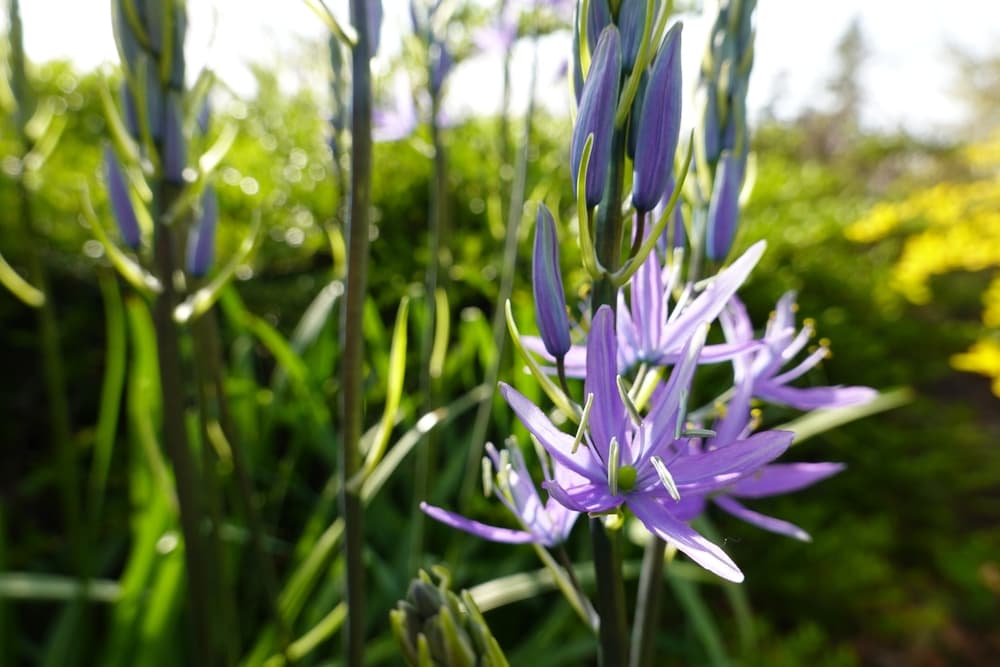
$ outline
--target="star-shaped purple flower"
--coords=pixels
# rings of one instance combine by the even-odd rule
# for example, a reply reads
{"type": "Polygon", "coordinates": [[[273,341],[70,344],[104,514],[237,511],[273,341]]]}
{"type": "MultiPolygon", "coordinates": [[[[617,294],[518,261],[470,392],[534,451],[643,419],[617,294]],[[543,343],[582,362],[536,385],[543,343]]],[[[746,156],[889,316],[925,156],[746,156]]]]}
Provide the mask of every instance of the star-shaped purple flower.
{"type": "MultiPolygon", "coordinates": [[[[423,502],[420,509],[436,520],[452,527],[491,541],[507,543],[538,543],[550,547],[565,542],[579,514],[551,498],[543,504],[532,480],[520,449],[516,445],[507,447],[501,455],[491,444],[487,444],[486,448],[496,474],[495,494],[517,518],[524,529],[516,530],[488,525],[423,502]]],[[[543,472],[547,480],[557,481],[564,484],[572,484],[577,476],[569,470],[556,465],[554,474],[547,461],[542,459],[543,472]]]]}
{"type": "MultiPolygon", "coordinates": [[[[746,378],[752,386],[752,396],[804,410],[839,407],[864,403],[876,397],[878,392],[868,387],[858,386],[825,386],[801,388],[788,386],[830,354],[826,345],[821,345],[790,370],[780,371],[804,349],[814,334],[814,324],[807,319],[802,329],[795,329],[795,292],[789,292],[781,297],[760,341],[763,345],[733,359],[735,377],[738,387],[746,378]]],[[[744,306],[737,298],[733,298],[719,319],[728,342],[736,344],[754,340],[753,326],[744,306]]]]}
{"type": "Polygon", "coordinates": [[[734,483],[779,456],[790,444],[793,433],[778,431],[764,432],[710,451],[698,452],[692,446],[693,435],[684,432],[686,398],[706,333],[706,325],[696,326],[666,385],[654,394],[649,412],[644,418],[622,399],[627,396],[617,370],[618,347],[612,310],[604,305],[595,315],[588,342],[585,393],[593,399],[587,430],[582,440],[584,446],[577,451],[574,438],[556,428],[540,409],[507,384],[501,384],[501,393],[525,426],[550,454],[557,467],[562,466],[576,474],[577,480],[569,485],[555,478],[542,484],[554,498],[573,511],[605,514],[626,505],[652,533],[679,548],[701,566],[731,581],[742,581],[743,573],[721,549],[688,526],[673,510],[687,494],[702,495],[734,483]]]}

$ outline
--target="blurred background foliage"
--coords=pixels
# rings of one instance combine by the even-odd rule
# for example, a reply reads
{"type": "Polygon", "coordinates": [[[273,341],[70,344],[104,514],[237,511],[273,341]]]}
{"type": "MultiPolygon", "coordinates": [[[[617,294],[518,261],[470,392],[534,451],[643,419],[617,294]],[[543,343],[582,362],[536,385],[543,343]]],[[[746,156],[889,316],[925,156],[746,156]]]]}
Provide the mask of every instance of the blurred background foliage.
{"type": "MultiPolygon", "coordinates": [[[[798,290],[801,314],[815,318],[821,335],[832,340],[834,356],[810,377],[813,382],[913,388],[915,399],[903,408],[823,434],[792,450],[793,459],[844,461],[848,471],[795,497],[761,500],[758,509],[805,526],[815,539],[808,545],[782,540],[720,516],[715,528],[725,548],[745,569],[750,613],[728,587],[671,575],[661,645],[677,664],[812,665],[990,665],[1000,651],[1000,332],[1000,131],[982,132],[982,120],[945,141],[867,130],[858,123],[863,41],[850,33],[842,41],[831,109],[763,122],[755,134],[756,172],[736,250],[765,237],[770,248],[743,295],[758,322],[786,289],[798,290]]],[[[79,212],[78,190],[89,183],[101,221],[113,228],[99,177],[100,148],[107,135],[98,94],[100,75],[57,63],[38,63],[29,70],[35,95],[66,123],[57,145],[36,175],[27,181],[37,224],[29,235],[17,219],[21,153],[7,112],[0,137],[0,253],[23,275],[28,245],[43,257],[60,326],[69,392],[75,462],[82,472],[94,466],[101,382],[111,349],[111,314],[124,303],[129,355],[140,371],[128,380],[99,520],[92,533],[94,573],[109,589],[95,585],[86,603],[59,588],[76,573],[57,502],[60,481],[46,421],[33,313],[5,291],[0,298],[0,396],[5,444],[0,472],[0,570],[6,573],[0,593],[0,662],[179,664],[183,586],[168,502],[156,496],[157,463],[143,443],[129,405],[141,401],[141,361],[148,342],[141,298],[107,287],[112,271],[79,212]]],[[[269,556],[274,558],[293,638],[315,627],[339,600],[336,560],[328,554],[310,576],[302,567],[327,544],[336,509],[332,482],[338,442],[331,406],[337,391],[335,312],[342,258],[338,245],[342,197],[333,175],[323,92],[282,89],[274,72],[257,68],[258,94],[250,100],[218,93],[214,123],[236,123],[238,137],[218,173],[220,264],[234,253],[258,211],[265,231],[257,253],[222,300],[221,319],[229,390],[240,435],[248,447],[269,556]]],[[[501,202],[514,170],[499,157],[498,132],[519,133],[496,118],[474,118],[448,127],[449,172],[447,293],[451,326],[438,392],[451,405],[479,384],[495,354],[489,324],[496,302],[504,228],[501,202]]],[[[385,394],[391,323],[402,295],[414,297],[410,339],[421,336],[430,165],[425,127],[409,138],[376,147],[368,338],[372,424],[385,394]]],[[[414,486],[404,464],[369,510],[370,623],[385,639],[386,617],[417,567],[447,561],[457,584],[467,586],[538,567],[529,551],[481,542],[414,516],[414,486]]],[[[556,594],[544,593],[487,612],[487,619],[514,664],[580,664],[591,658],[592,642],[556,594]]],[[[225,524],[226,585],[236,591],[239,653],[256,665],[279,651],[254,560],[242,552],[248,530],[237,513],[225,524]]],[[[569,203],[568,121],[539,115],[530,143],[527,214],[541,198],[560,211],[569,203]]],[[[471,411],[440,426],[429,501],[455,508],[468,454],[471,411]]],[[[513,306],[521,327],[530,328],[530,223],[521,229],[513,306]]],[[[404,434],[420,418],[414,353],[395,435],[404,434]]],[[[515,426],[497,399],[488,438],[499,443],[515,426]]],[[[968,91],[970,114],[981,119],[1000,86],[968,91]]],[[[506,353],[502,375],[533,397],[538,391],[506,353]]],[[[469,508],[480,520],[506,521],[497,504],[474,497],[469,508]]],[[[337,664],[335,638],[304,657],[304,664],[337,664]]],[[[392,641],[375,641],[371,664],[397,664],[392,641]]],[[[562,225],[563,267],[578,266],[573,232],[562,225]]],[[[214,464],[222,481],[233,475],[223,456],[214,464]]],[[[580,285],[582,275],[569,273],[566,285],[580,285]]],[[[585,554],[585,544],[573,542],[570,554],[585,554]]]]}

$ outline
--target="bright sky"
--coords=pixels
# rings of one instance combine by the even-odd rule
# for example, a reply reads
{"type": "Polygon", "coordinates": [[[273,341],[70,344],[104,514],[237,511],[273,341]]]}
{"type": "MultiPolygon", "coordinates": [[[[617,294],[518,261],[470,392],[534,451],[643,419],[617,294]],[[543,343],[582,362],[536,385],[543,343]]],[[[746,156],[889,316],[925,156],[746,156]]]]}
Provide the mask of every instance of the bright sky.
{"type": "MultiPolygon", "coordinates": [[[[751,114],[756,114],[780,90],[779,116],[787,116],[806,106],[822,106],[824,85],[832,72],[834,47],[854,16],[859,17],[871,52],[863,81],[868,98],[863,117],[867,125],[890,129],[900,126],[922,132],[941,131],[961,120],[961,109],[949,99],[950,72],[945,47],[953,44],[983,55],[1000,43],[1000,1],[983,0],[758,0],[756,57],[750,95],[751,114]]],[[[291,0],[200,0],[189,3],[188,65],[191,72],[207,64],[237,92],[249,93],[253,86],[247,63],[286,63],[286,80],[297,81],[296,44],[323,39],[324,27],[302,3],[291,0]]],[[[36,61],[71,57],[82,69],[117,60],[110,25],[109,0],[22,0],[21,7],[28,56],[36,61]]],[[[499,97],[498,60],[478,58],[456,71],[449,85],[453,112],[497,108],[499,97]]],[[[543,69],[538,80],[550,108],[567,108],[566,87],[552,81],[556,69],[568,50],[568,36],[546,39],[542,47],[543,69]]],[[[699,16],[685,19],[683,60],[692,74],[704,47],[707,21],[699,16]]],[[[385,0],[386,24],[382,44],[389,47],[408,21],[405,0],[385,0]]],[[[526,70],[530,61],[528,49],[520,49],[516,59],[526,70]]],[[[331,6],[346,8],[347,0],[331,0],[331,6]]]]}

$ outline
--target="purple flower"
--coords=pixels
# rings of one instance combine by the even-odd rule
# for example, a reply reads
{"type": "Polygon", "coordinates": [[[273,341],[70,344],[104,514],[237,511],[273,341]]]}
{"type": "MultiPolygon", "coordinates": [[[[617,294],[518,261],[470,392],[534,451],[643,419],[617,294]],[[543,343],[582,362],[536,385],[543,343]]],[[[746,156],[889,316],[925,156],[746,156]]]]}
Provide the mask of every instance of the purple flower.
{"type": "Polygon", "coordinates": [[[179,94],[170,92],[167,98],[165,130],[163,149],[163,176],[166,181],[174,185],[183,185],[183,172],[187,163],[187,141],[183,131],[183,113],[179,94]]]}
{"type": "Polygon", "coordinates": [[[642,102],[641,110],[637,119],[633,188],[633,202],[639,213],[646,213],[653,209],[663,196],[673,169],[674,154],[678,145],[681,116],[682,82],[680,52],[682,24],[677,23],[669,31],[657,56],[642,102]]]}
{"type": "Polygon", "coordinates": [[[136,214],[131,200],[128,193],[128,186],[121,168],[113,149],[108,145],[104,146],[104,169],[109,201],[112,209],[113,216],[123,240],[127,247],[133,250],[137,249],[141,242],[141,234],[136,214]]]}
{"type": "Polygon", "coordinates": [[[726,150],[722,153],[717,166],[708,212],[706,247],[706,255],[715,262],[725,258],[728,253],[735,235],[739,212],[739,196],[743,175],[743,163],[726,150]]]}
{"type": "MultiPolygon", "coordinates": [[[[650,255],[630,281],[630,303],[626,304],[624,292],[619,292],[617,314],[617,369],[623,374],[641,362],[659,366],[675,363],[682,357],[686,343],[699,327],[716,319],[756,265],[767,245],[762,240],[747,250],[738,260],[717,275],[698,296],[690,283],[684,288],[678,301],[670,309],[670,299],[678,278],[676,270],[665,277],[654,252],[650,255]]],[[[700,352],[699,362],[710,363],[728,360],[751,349],[757,344],[752,338],[705,346],[700,352]]],[[[589,346],[573,345],[565,356],[565,372],[568,377],[582,377],[587,373],[589,346]]],[[[524,337],[523,342],[526,348],[543,355],[547,352],[535,337],[524,337]]]]}
{"type": "Polygon", "coordinates": [[[605,305],[595,315],[588,341],[585,393],[594,398],[584,441],[585,446],[574,452],[574,439],[556,428],[539,408],[508,385],[501,384],[501,392],[524,425],[551,455],[557,468],[561,465],[577,475],[577,482],[568,484],[558,479],[542,483],[552,496],[571,510],[601,514],[626,506],[654,534],[677,547],[703,567],[733,582],[744,579],[738,567],[722,550],[686,525],[684,516],[675,513],[675,507],[687,494],[702,495],[722,488],[755,471],[784,452],[793,438],[793,433],[770,430],[710,451],[694,451],[691,434],[685,433],[685,403],[707,328],[698,326],[687,343],[682,360],[675,367],[667,383],[654,393],[648,415],[642,417],[622,400],[624,394],[617,368],[618,351],[612,311],[605,305]]]}
{"type": "Polygon", "coordinates": [[[192,231],[188,240],[187,259],[187,267],[189,274],[195,277],[202,277],[209,271],[214,259],[216,230],[218,218],[218,201],[214,190],[210,185],[204,192],[201,199],[202,209],[197,225],[192,231]]]}
{"type": "MultiPolygon", "coordinates": [[[[795,321],[795,292],[788,292],[780,299],[760,341],[763,345],[735,358],[733,362],[737,385],[745,383],[754,397],[806,410],[846,406],[864,403],[876,397],[878,392],[870,388],[861,386],[827,386],[798,388],[787,385],[814,367],[829,354],[828,346],[822,344],[791,369],[781,373],[782,368],[804,349],[814,334],[814,322],[806,320],[803,327],[797,331],[795,321]]],[[[729,343],[744,343],[754,339],[752,324],[744,306],[737,298],[733,298],[728,307],[719,318],[729,343]]]]}
{"type": "Polygon", "coordinates": [[[554,221],[550,212],[544,204],[539,204],[535,234],[532,276],[536,318],[544,345],[549,354],[556,358],[564,357],[571,345],[569,324],[559,262],[559,250],[554,221]]]}
{"type": "Polygon", "coordinates": [[[610,159],[611,142],[614,129],[614,119],[618,96],[621,62],[621,55],[619,35],[616,27],[610,24],[601,34],[587,78],[583,87],[577,120],[573,132],[571,148],[571,175],[574,186],[574,195],[579,196],[575,190],[585,144],[589,134],[594,137],[586,175],[586,202],[589,207],[595,206],[601,201],[610,159]]]}
{"type": "MultiPolygon", "coordinates": [[[[565,542],[579,514],[550,498],[543,504],[532,481],[522,454],[518,446],[508,446],[501,455],[491,444],[487,444],[486,448],[496,474],[495,494],[518,519],[524,530],[515,530],[487,525],[423,502],[420,509],[436,520],[452,527],[491,541],[507,543],[539,543],[550,547],[565,542]]],[[[555,466],[554,474],[547,461],[542,459],[543,472],[547,480],[557,480],[567,484],[573,483],[577,478],[570,470],[555,466]]]]}

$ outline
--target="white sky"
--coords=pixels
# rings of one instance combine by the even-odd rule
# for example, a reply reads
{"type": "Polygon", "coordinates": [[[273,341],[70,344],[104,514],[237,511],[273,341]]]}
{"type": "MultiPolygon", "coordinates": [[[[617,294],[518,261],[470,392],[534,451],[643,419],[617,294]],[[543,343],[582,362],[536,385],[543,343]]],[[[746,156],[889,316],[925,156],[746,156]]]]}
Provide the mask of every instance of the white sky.
{"type": "MultiPolygon", "coordinates": [[[[1000,43],[1000,2],[989,0],[758,0],[756,57],[750,95],[751,114],[756,114],[781,89],[779,116],[787,116],[806,106],[822,106],[824,86],[832,71],[834,47],[854,16],[859,16],[871,53],[863,80],[868,98],[863,117],[867,125],[888,129],[900,127],[927,133],[942,131],[960,121],[961,109],[949,99],[949,70],[945,47],[953,43],[983,55],[1000,43]]],[[[322,40],[325,28],[303,3],[293,0],[189,0],[188,68],[191,73],[206,64],[236,91],[249,93],[253,82],[247,63],[286,63],[286,80],[297,81],[295,46],[305,40],[322,40]]],[[[33,61],[71,57],[82,69],[117,60],[110,29],[110,0],[21,0],[26,48],[33,61]]],[[[453,112],[497,108],[499,97],[499,65],[497,59],[477,58],[455,72],[449,84],[453,112]]],[[[568,36],[546,39],[542,48],[543,69],[538,80],[549,107],[568,108],[566,86],[553,82],[554,70],[568,51],[568,36]]],[[[683,59],[692,75],[703,50],[707,23],[701,16],[685,19],[683,59]]],[[[405,0],[384,0],[386,21],[382,45],[392,48],[393,39],[408,21],[405,0]]],[[[527,48],[519,49],[516,60],[526,69],[531,59],[527,48]]],[[[330,5],[346,11],[347,0],[331,0],[330,5]]]]}

